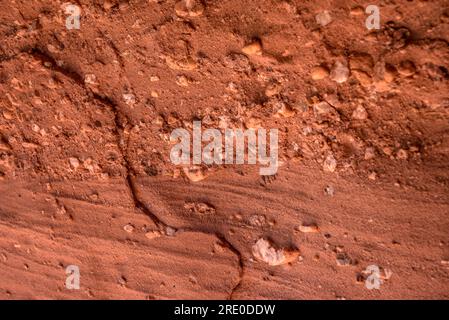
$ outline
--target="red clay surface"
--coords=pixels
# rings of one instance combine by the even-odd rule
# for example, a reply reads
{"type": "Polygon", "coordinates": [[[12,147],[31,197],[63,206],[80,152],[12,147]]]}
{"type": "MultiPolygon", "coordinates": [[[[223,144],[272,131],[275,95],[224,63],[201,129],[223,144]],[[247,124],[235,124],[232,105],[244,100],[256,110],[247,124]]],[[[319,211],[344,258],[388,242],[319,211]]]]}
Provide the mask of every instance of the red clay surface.
{"type": "Polygon", "coordinates": [[[72,1],[82,9],[80,30],[67,30],[62,1],[4,0],[0,5],[0,299],[449,299],[449,9],[446,1],[380,1],[381,29],[369,31],[365,26],[367,2],[359,1],[193,1],[187,6],[170,0],[130,1],[72,1]],[[170,163],[170,133],[177,128],[191,129],[193,120],[201,120],[204,128],[278,128],[280,167],[275,176],[261,177],[257,166],[241,165],[181,167],[170,163]],[[382,283],[379,290],[367,290],[364,270],[372,264],[380,267],[382,283]],[[81,289],[69,291],[65,286],[67,265],[80,266],[81,289]],[[264,258],[265,240],[281,256],[264,258]],[[332,22],[321,26],[315,18],[327,10],[332,22]]]}

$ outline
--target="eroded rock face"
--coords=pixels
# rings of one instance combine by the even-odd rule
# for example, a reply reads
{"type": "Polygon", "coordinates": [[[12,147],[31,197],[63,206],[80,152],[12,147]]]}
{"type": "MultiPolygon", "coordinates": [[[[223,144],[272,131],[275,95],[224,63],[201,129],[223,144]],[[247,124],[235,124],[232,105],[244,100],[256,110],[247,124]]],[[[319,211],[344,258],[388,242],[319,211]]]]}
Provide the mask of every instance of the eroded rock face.
{"type": "Polygon", "coordinates": [[[258,260],[266,263],[271,266],[276,266],[284,264],[290,263],[298,259],[299,255],[299,250],[285,249],[278,249],[274,247],[272,243],[268,240],[261,238],[253,245],[252,250],[253,256],[258,260]]]}
{"type": "Polygon", "coordinates": [[[98,99],[94,99],[81,81],[77,82],[74,77],[52,70],[54,66],[38,55],[24,53],[17,56],[16,59],[2,62],[0,70],[15,76],[11,81],[0,84],[0,95],[10,97],[11,106],[1,106],[0,110],[11,111],[12,118],[0,117],[0,140],[7,141],[10,147],[11,165],[6,172],[6,176],[43,176],[54,179],[102,178],[125,176],[125,170],[112,108],[98,99]]]}
{"type": "Polygon", "coordinates": [[[354,261],[359,259],[362,267],[372,263],[393,268],[398,280],[382,290],[382,298],[449,298],[445,276],[449,264],[441,249],[449,242],[447,230],[448,195],[448,79],[447,14],[439,0],[414,9],[414,2],[399,0],[382,7],[382,30],[368,32],[364,25],[365,9],[343,1],[339,10],[321,1],[245,1],[164,0],[82,2],[81,29],[68,31],[64,24],[64,13],[58,1],[26,1],[0,0],[0,283],[0,298],[106,298],[233,298],[317,299],[341,297],[361,299],[372,297],[363,285],[353,287],[354,261]],[[215,165],[178,166],[170,162],[170,132],[178,127],[191,130],[192,119],[201,119],[205,129],[279,128],[279,170],[276,175],[260,177],[253,166],[215,165]],[[79,261],[85,288],[76,293],[62,290],[63,265],[79,261]],[[287,267],[300,253],[268,240],[268,235],[285,243],[301,243],[302,265],[287,267]],[[273,266],[285,265],[276,269],[283,277],[270,277],[273,266]],[[333,260],[328,248],[339,246],[333,260]],[[297,224],[318,221],[319,227],[297,224]],[[410,274],[410,265],[421,266],[410,274]],[[432,270],[435,281],[427,281],[432,270]],[[424,37],[416,39],[409,30],[424,37]]]}

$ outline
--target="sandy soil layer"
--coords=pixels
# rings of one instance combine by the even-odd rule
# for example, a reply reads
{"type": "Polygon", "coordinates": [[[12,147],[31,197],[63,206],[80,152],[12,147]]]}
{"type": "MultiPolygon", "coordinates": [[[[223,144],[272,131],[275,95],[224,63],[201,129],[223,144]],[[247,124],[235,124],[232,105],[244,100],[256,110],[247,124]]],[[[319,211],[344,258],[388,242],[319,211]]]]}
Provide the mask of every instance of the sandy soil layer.
{"type": "Polygon", "coordinates": [[[162,0],[108,1],[72,1],[82,9],[80,29],[67,30],[63,1],[0,1],[0,298],[5,299],[183,299],[449,299],[449,8],[445,1],[380,1],[381,29],[369,31],[365,25],[367,3],[360,1],[180,1],[162,0]],[[279,132],[279,156],[281,164],[275,176],[260,176],[256,165],[175,166],[170,160],[170,133],[177,128],[192,129],[193,120],[201,120],[204,128],[277,128],[279,132]],[[80,266],[81,289],[69,291],[65,286],[67,265],[80,266]],[[367,266],[378,265],[382,283],[378,290],[366,289],[367,266]]]}

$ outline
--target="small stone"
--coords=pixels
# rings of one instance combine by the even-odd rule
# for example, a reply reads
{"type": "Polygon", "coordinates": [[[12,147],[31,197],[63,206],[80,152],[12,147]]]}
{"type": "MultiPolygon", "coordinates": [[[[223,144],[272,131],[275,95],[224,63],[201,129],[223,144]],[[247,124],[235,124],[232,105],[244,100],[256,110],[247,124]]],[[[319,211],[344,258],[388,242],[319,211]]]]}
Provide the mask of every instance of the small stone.
{"type": "Polygon", "coordinates": [[[95,74],[86,74],[84,78],[84,80],[85,84],[96,85],[97,83],[95,74]]]}
{"type": "Polygon", "coordinates": [[[335,171],[337,166],[337,162],[333,155],[331,154],[327,156],[323,164],[323,170],[327,172],[333,172],[335,171]]]}
{"type": "Polygon", "coordinates": [[[189,85],[189,80],[186,76],[182,75],[180,75],[176,77],[176,82],[179,86],[186,87],[189,85]]]}
{"type": "Polygon", "coordinates": [[[265,95],[268,97],[271,97],[277,95],[281,92],[282,88],[279,84],[275,83],[274,84],[270,84],[266,89],[265,91],[265,95]]]}
{"type": "Polygon", "coordinates": [[[226,88],[226,90],[231,91],[229,92],[237,93],[238,91],[238,86],[233,82],[229,82],[226,88]]]}
{"type": "Polygon", "coordinates": [[[249,59],[246,55],[240,53],[236,53],[234,52],[229,54],[223,58],[223,62],[226,67],[231,69],[237,72],[249,72],[251,69],[251,65],[249,59]]]}
{"type": "Polygon", "coordinates": [[[130,106],[133,106],[135,104],[136,100],[135,95],[131,93],[125,93],[127,94],[123,94],[123,98],[126,104],[130,106]]]}
{"type": "Polygon", "coordinates": [[[407,160],[408,156],[408,154],[406,150],[402,149],[398,150],[396,155],[398,159],[403,160],[407,160]]]}
{"type": "Polygon", "coordinates": [[[31,126],[33,131],[37,133],[41,130],[39,126],[35,124],[34,124],[31,126]]]}
{"type": "Polygon", "coordinates": [[[27,142],[23,142],[21,143],[22,147],[29,149],[35,149],[39,148],[39,145],[33,143],[27,142]]]}
{"type": "Polygon", "coordinates": [[[151,76],[150,79],[151,82],[156,82],[160,80],[161,79],[157,76],[151,76]]]}
{"type": "Polygon", "coordinates": [[[270,241],[260,238],[252,248],[252,253],[254,257],[258,260],[266,263],[271,266],[276,266],[285,264],[290,263],[297,260],[299,256],[299,251],[296,249],[292,250],[280,249],[275,248],[270,241]]]}
{"type": "Polygon", "coordinates": [[[398,72],[403,76],[407,77],[411,76],[416,72],[416,68],[413,62],[408,60],[401,62],[398,68],[398,72]]]}
{"type": "Polygon", "coordinates": [[[105,11],[109,11],[114,5],[114,3],[110,2],[112,1],[107,0],[103,3],[103,7],[105,11]]]}
{"type": "Polygon", "coordinates": [[[318,226],[314,224],[309,225],[305,224],[303,224],[298,227],[298,229],[299,231],[305,233],[318,233],[320,231],[318,226]]]}
{"type": "Polygon", "coordinates": [[[391,148],[387,146],[386,146],[382,148],[383,153],[386,155],[391,156],[393,152],[391,148]]]}
{"type": "Polygon", "coordinates": [[[335,191],[334,187],[333,187],[329,185],[330,186],[326,186],[324,190],[326,195],[331,196],[331,197],[334,196],[335,192],[335,191]]]}
{"type": "Polygon", "coordinates": [[[260,215],[254,214],[255,215],[251,215],[248,219],[248,223],[252,226],[257,227],[262,227],[266,225],[267,225],[267,220],[265,216],[264,215],[260,215]]]}
{"type": "Polygon", "coordinates": [[[279,108],[276,113],[276,115],[279,115],[286,118],[294,116],[296,113],[294,109],[293,109],[289,106],[282,102],[279,106],[279,108]]]}
{"type": "Polygon", "coordinates": [[[240,221],[243,219],[242,215],[240,214],[235,214],[232,216],[230,216],[230,219],[234,219],[240,221]]]}
{"type": "Polygon", "coordinates": [[[335,112],[335,109],[328,103],[324,101],[320,102],[319,102],[313,105],[313,108],[315,115],[324,115],[335,112]]]}
{"type": "Polygon", "coordinates": [[[128,224],[123,227],[123,228],[126,232],[131,233],[134,231],[134,226],[130,225],[132,224],[128,224]]]}
{"type": "Polygon", "coordinates": [[[155,239],[161,237],[161,233],[158,231],[150,231],[146,233],[145,232],[145,237],[149,239],[150,240],[155,239]]]}
{"type": "Polygon", "coordinates": [[[352,8],[351,7],[350,14],[355,16],[359,16],[364,14],[364,10],[361,6],[357,6],[352,8]]]}
{"type": "Polygon", "coordinates": [[[202,3],[200,1],[196,0],[182,0],[175,4],[175,11],[178,16],[183,17],[197,17],[201,15],[204,11],[204,7],[202,3]]]}
{"type": "Polygon", "coordinates": [[[216,209],[212,206],[206,203],[200,202],[189,202],[184,205],[184,208],[193,213],[204,215],[214,214],[216,213],[216,209]]]}
{"type": "Polygon", "coordinates": [[[203,172],[201,168],[196,166],[194,166],[189,168],[185,167],[184,166],[183,171],[186,176],[190,181],[194,182],[198,182],[204,180],[206,177],[203,172]]]}
{"type": "Polygon", "coordinates": [[[165,229],[165,234],[168,236],[174,236],[176,234],[177,230],[169,226],[168,225],[165,229]]]}
{"type": "Polygon", "coordinates": [[[375,152],[374,148],[370,147],[369,147],[367,148],[366,148],[364,156],[365,161],[366,160],[370,160],[374,158],[375,156],[375,152]]]}
{"type": "Polygon", "coordinates": [[[332,68],[330,75],[330,78],[334,81],[338,83],[344,83],[348,78],[349,74],[349,70],[346,65],[337,60],[332,68]]]}
{"type": "Polygon", "coordinates": [[[167,65],[170,69],[177,70],[191,71],[197,68],[197,64],[195,60],[191,57],[188,57],[180,59],[175,59],[171,57],[167,56],[165,59],[167,65]]]}
{"type": "Polygon", "coordinates": [[[71,157],[70,159],[69,157],[69,162],[70,164],[73,169],[77,169],[79,167],[80,163],[78,159],[73,157],[71,157]]]}
{"type": "Polygon", "coordinates": [[[328,69],[322,66],[317,66],[313,68],[311,72],[311,76],[313,80],[321,80],[329,76],[329,72],[328,69]]]}
{"type": "Polygon", "coordinates": [[[83,161],[83,167],[89,171],[90,173],[94,173],[96,171],[94,170],[99,170],[99,168],[98,164],[90,157],[83,161]]]}
{"type": "Polygon", "coordinates": [[[366,110],[363,106],[359,105],[354,111],[352,114],[352,118],[356,120],[366,120],[368,115],[366,110]]]}
{"type": "Polygon", "coordinates": [[[242,52],[247,55],[262,55],[262,45],[260,41],[256,41],[247,45],[242,48],[242,52]]]}
{"type": "Polygon", "coordinates": [[[377,173],[376,172],[372,172],[368,175],[368,179],[372,180],[376,180],[377,177],[377,173]]]}
{"type": "Polygon", "coordinates": [[[322,25],[320,26],[325,26],[332,22],[332,18],[329,12],[330,11],[325,10],[322,12],[318,13],[315,17],[317,24],[322,25]]]}

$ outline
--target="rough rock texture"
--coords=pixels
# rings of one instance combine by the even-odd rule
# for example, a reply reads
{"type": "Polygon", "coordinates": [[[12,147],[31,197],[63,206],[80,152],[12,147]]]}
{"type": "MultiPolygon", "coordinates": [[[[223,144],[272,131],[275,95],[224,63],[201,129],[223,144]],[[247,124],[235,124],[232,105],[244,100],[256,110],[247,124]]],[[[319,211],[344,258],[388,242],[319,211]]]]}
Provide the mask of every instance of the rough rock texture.
{"type": "Polygon", "coordinates": [[[1,1],[0,7],[0,299],[36,298],[241,299],[348,299],[449,298],[449,70],[449,10],[445,1],[416,1],[394,0],[380,6],[381,30],[366,30],[364,8],[350,1],[147,1],[73,1],[81,7],[81,29],[66,30],[63,1],[1,1]],[[275,176],[260,176],[257,165],[176,166],[170,162],[170,134],[176,127],[191,130],[194,119],[209,128],[279,128],[279,170],[275,176]],[[297,248],[301,254],[281,265],[255,258],[253,248],[259,239],[271,239],[266,249],[297,248]],[[364,284],[367,266],[376,265],[383,271],[381,290],[368,290],[364,284]],[[68,290],[65,285],[67,265],[80,266],[81,290],[68,290]]]}

